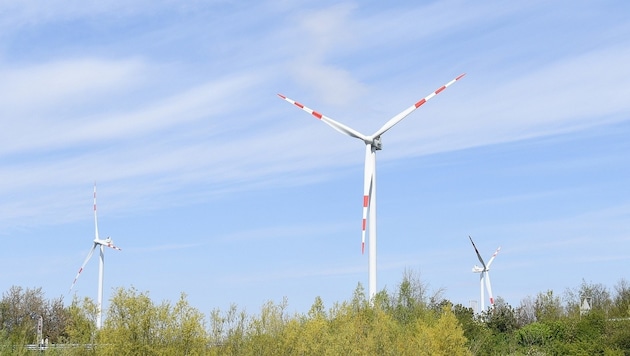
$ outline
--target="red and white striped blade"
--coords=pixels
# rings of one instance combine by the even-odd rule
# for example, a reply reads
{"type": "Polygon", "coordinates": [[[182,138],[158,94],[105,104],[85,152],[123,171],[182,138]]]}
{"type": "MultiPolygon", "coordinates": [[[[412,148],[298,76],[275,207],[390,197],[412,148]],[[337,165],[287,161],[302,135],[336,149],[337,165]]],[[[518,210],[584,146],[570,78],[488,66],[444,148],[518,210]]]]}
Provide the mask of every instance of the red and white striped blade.
{"type": "Polygon", "coordinates": [[[491,257],[487,265],[488,270],[490,267],[490,266],[495,258],[499,252],[501,248],[502,247],[498,247],[497,249],[491,257]]]}
{"type": "Polygon", "coordinates": [[[76,276],[71,285],[69,292],[71,291],[79,277],[87,263],[88,263],[93,254],[94,250],[96,249],[97,243],[94,243],[84,262],[80,268],[76,276]]]}
{"type": "Polygon", "coordinates": [[[281,94],[278,94],[279,97],[288,102],[294,104],[294,105],[312,115],[318,119],[324,122],[336,130],[348,136],[354,137],[362,140],[367,141],[367,137],[359,132],[324,115],[307,107],[302,104],[291,99],[281,94]]]}
{"type": "Polygon", "coordinates": [[[108,247],[114,249],[121,251],[122,251],[122,249],[114,245],[112,240],[109,238],[107,238],[107,239],[103,241],[103,245],[108,247]]]}
{"type": "Polygon", "coordinates": [[[492,292],[490,279],[489,274],[486,270],[485,274],[485,278],[486,288],[488,292],[488,294],[489,300],[491,305],[494,305],[494,300],[492,292]]]}
{"type": "Polygon", "coordinates": [[[97,215],[97,210],[96,191],[96,183],[94,183],[94,190],[93,197],[94,201],[93,206],[94,213],[95,229],[95,240],[99,240],[98,226],[97,215]]]}
{"type": "Polygon", "coordinates": [[[416,103],[395,116],[387,122],[377,131],[371,137],[378,137],[387,131],[392,127],[402,120],[411,113],[441,92],[454,83],[466,75],[464,73],[447,83],[416,103]]]}
{"type": "Polygon", "coordinates": [[[368,212],[369,211],[373,188],[374,166],[374,159],[371,144],[366,144],[366,151],[364,171],[364,187],[362,219],[362,244],[361,246],[362,254],[364,254],[368,212]]]}

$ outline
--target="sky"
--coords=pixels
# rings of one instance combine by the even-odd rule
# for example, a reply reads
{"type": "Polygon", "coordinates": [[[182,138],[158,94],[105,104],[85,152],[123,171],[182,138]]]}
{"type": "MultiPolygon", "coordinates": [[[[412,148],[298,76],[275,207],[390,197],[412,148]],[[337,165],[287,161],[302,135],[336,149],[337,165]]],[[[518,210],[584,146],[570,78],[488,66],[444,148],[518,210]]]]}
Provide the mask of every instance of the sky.
{"type": "Polygon", "coordinates": [[[479,276],[471,271],[478,260],[467,236],[471,236],[485,259],[501,246],[490,272],[493,293],[515,307],[526,297],[550,290],[559,295],[585,282],[605,284],[612,292],[620,279],[630,279],[630,153],[630,3],[623,1],[397,1],[144,1],[0,1],[0,241],[0,292],[13,287],[42,288],[47,298],[97,297],[98,256],[89,261],[71,293],[69,288],[94,239],[93,186],[98,188],[98,225],[101,238],[109,236],[123,251],[105,250],[105,300],[119,287],[147,292],[154,301],[177,301],[183,292],[190,303],[208,316],[213,309],[226,310],[232,304],[255,314],[264,303],[288,301],[288,310],[304,314],[319,295],[327,307],[351,298],[359,283],[368,291],[368,254],[361,255],[364,144],[342,134],[276,96],[279,92],[369,136],[387,120],[464,72],[465,76],[382,135],[383,149],[377,153],[378,221],[378,290],[394,291],[407,271],[450,301],[466,305],[479,298],[479,276]]]}

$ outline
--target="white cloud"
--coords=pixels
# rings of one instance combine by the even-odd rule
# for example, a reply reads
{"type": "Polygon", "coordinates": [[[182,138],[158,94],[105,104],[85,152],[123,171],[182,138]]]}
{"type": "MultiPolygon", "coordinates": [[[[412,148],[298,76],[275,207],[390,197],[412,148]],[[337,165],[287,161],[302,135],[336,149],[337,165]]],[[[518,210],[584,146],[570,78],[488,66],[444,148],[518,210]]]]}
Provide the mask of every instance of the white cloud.
{"type": "MultiPolygon", "coordinates": [[[[153,102],[145,103],[141,109],[108,108],[104,107],[111,101],[105,93],[103,101],[95,105],[104,109],[107,113],[82,113],[45,117],[25,118],[6,117],[2,120],[9,126],[0,135],[4,142],[0,155],[36,150],[66,149],[82,144],[97,144],[105,140],[121,141],[133,137],[138,137],[206,118],[211,126],[221,127],[213,116],[224,112],[229,108],[235,109],[238,105],[230,98],[256,84],[260,80],[254,75],[243,74],[219,79],[202,84],[166,98],[159,98],[153,102]]],[[[55,106],[71,108],[79,101],[101,85],[111,86],[117,84],[117,90],[125,92],[126,71],[114,66],[118,70],[108,71],[109,65],[92,67],[85,72],[93,75],[81,77],[81,73],[75,74],[77,81],[63,82],[62,89],[58,91],[48,86],[33,85],[41,90],[30,91],[26,86],[23,91],[13,90],[14,96],[6,98],[7,102],[18,101],[22,103],[21,112],[28,112],[28,107],[41,105],[42,101],[54,102],[55,106]],[[94,76],[105,78],[100,83],[94,76]]],[[[33,75],[62,80],[66,69],[73,73],[71,61],[61,66],[65,69],[59,73],[58,66],[53,66],[52,73],[37,70],[33,75]]],[[[11,88],[7,88],[6,92],[12,92],[11,88]]],[[[145,85],[142,90],[149,90],[145,85]]]]}
{"type": "Polygon", "coordinates": [[[0,76],[4,79],[0,83],[0,103],[5,114],[23,114],[35,109],[38,113],[62,105],[75,106],[77,102],[110,90],[124,90],[138,80],[145,66],[140,60],[134,59],[110,61],[98,58],[78,58],[18,67],[10,66],[0,66],[0,76]]]}

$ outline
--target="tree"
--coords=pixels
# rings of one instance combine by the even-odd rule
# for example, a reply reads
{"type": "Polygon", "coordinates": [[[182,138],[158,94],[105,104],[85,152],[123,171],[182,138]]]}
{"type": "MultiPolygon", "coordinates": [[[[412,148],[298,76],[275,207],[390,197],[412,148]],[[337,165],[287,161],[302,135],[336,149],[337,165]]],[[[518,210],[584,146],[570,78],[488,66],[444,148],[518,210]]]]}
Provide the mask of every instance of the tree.
{"type": "Polygon", "coordinates": [[[111,299],[107,318],[102,329],[98,334],[99,347],[99,354],[110,355],[200,355],[205,353],[208,339],[203,322],[203,315],[188,304],[184,293],[174,307],[167,300],[156,306],[146,293],[141,293],[133,288],[127,290],[118,288],[111,299]]]}
{"type": "Polygon", "coordinates": [[[393,316],[400,324],[404,325],[412,323],[421,315],[426,306],[427,285],[420,280],[419,276],[410,270],[405,270],[403,276],[401,283],[398,286],[397,292],[393,295],[392,302],[393,316]]]}
{"type": "Polygon", "coordinates": [[[630,317],[630,284],[626,279],[622,279],[614,286],[616,294],[613,299],[611,316],[619,318],[626,318],[630,317]]]}
{"type": "Polygon", "coordinates": [[[583,278],[581,285],[577,288],[573,289],[566,289],[565,294],[568,312],[575,315],[579,314],[580,308],[584,298],[589,298],[591,310],[598,310],[603,311],[606,315],[610,311],[612,304],[612,300],[610,294],[605,286],[602,284],[587,283],[583,278]]]}
{"type": "Polygon", "coordinates": [[[455,315],[451,310],[450,305],[446,305],[442,310],[442,312],[437,322],[433,327],[429,329],[429,345],[430,355],[470,355],[470,351],[466,348],[467,340],[464,334],[464,332],[455,315]]]}
{"type": "Polygon", "coordinates": [[[464,335],[468,341],[470,346],[473,340],[479,340],[483,339],[483,335],[485,330],[484,324],[479,321],[475,316],[473,309],[465,306],[461,304],[456,304],[452,309],[453,313],[457,319],[463,331],[464,335]]]}
{"type": "Polygon", "coordinates": [[[248,331],[246,335],[247,347],[244,353],[249,354],[269,355],[280,349],[281,341],[281,336],[284,331],[286,322],[285,311],[288,304],[285,297],[282,303],[276,304],[271,301],[266,302],[262,307],[260,315],[251,319],[247,329],[248,331]]]}
{"type": "Polygon", "coordinates": [[[18,286],[12,286],[8,291],[4,293],[0,302],[0,328],[4,330],[8,342],[21,345],[31,343],[38,343],[42,341],[37,339],[37,326],[40,316],[43,322],[42,336],[49,338],[51,342],[57,342],[62,338],[67,320],[67,312],[63,305],[63,300],[61,297],[51,300],[46,299],[41,288],[30,288],[24,289],[18,286]]]}
{"type": "Polygon", "coordinates": [[[538,293],[534,303],[534,311],[537,321],[542,321],[540,322],[557,320],[563,315],[563,311],[561,301],[559,297],[555,296],[552,290],[548,290],[547,292],[543,293],[538,293]]]}
{"type": "Polygon", "coordinates": [[[85,345],[95,345],[97,333],[96,324],[96,319],[98,311],[96,303],[91,299],[86,296],[83,300],[79,300],[75,297],[67,310],[68,317],[66,327],[64,331],[65,337],[62,341],[69,344],[82,345],[74,349],[73,355],[93,355],[97,351],[92,347],[88,347],[85,345]]]}
{"type": "Polygon", "coordinates": [[[519,307],[516,308],[516,312],[517,326],[520,327],[536,322],[537,318],[536,317],[536,302],[531,296],[527,296],[527,297],[521,300],[519,307]]]}
{"type": "Polygon", "coordinates": [[[217,309],[212,311],[210,325],[211,328],[210,337],[211,354],[222,355],[236,355],[243,354],[242,349],[245,342],[247,315],[244,310],[239,310],[235,304],[231,304],[229,310],[224,313],[217,309]]]}
{"type": "Polygon", "coordinates": [[[494,307],[485,312],[484,313],[483,319],[488,327],[496,332],[503,333],[510,333],[516,329],[517,325],[514,309],[501,297],[497,297],[495,300],[494,307]]]}

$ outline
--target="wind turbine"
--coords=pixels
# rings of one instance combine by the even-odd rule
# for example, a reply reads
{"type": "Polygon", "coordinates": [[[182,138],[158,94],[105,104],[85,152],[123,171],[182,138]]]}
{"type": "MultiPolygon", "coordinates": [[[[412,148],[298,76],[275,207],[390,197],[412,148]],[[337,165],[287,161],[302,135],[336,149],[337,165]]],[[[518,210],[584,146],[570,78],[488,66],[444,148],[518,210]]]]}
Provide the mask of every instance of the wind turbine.
{"type": "Polygon", "coordinates": [[[278,96],[288,102],[296,106],[319,119],[341,133],[351,137],[356,138],[364,142],[365,146],[364,188],[363,203],[362,236],[361,250],[364,254],[365,246],[366,227],[369,234],[369,279],[368,288],[370,301],[376,293],[376,182],[376,151],[382,150],[381,135],[383,134],[411,113],[458,80],[466,74],[462,74],[457,77],[395,116],[388,121],[379,129],[371,135],[365,135],[349,127],[280,94],[278,96]]]}
{"type": "Polygon", "coordinates": [[[490,267],[493,261],[499,252],[502,247],[498,247],[497,249],[491,257],[486,265],[480,254],[471,237],[469,235],[469,238],[474,248],[478,258],[481,263],[483,267],[478,266],[476,265],[472,268],[472,272],[476,273],[480,273],[480,292],[481,296],[480,307],[480,312],[483,312],[485,310],[484,301],[484,280],[488,292],[491,309],[494,305],[494,301],[491,288],[491,284],[489,274],[490,267]]]}
{"type": "Polygon", "coordinates": [[[70,288],[71,291],[84,268],[92,256],[96,248],[99,247],[100,252],[98,286],[98,295],[97,314],[96,327],[100,329],[102,325],[102,311],[103,289],[104,265],[104,247],[108,247],[120,251],[121,249],[115,246],[111,238],[101,239],[99,237],[97,217],[96,190],[96,183],[94,186],[94,206],[95,238],[93,241],[93,245],[84,262],[80,268],[70,288]]]}

